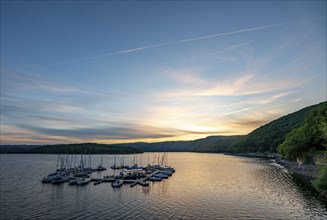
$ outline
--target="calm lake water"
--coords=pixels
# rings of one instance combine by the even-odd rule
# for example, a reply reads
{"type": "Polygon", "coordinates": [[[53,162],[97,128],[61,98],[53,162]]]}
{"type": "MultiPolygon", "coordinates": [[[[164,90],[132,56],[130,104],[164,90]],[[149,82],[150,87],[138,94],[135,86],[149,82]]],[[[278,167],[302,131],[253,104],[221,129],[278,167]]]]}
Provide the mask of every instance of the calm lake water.
{"type": "MultiPolygon", "coordinates": [[[[169,164],[176,169],[176,173],[167,180],[151,183],[149,187],[136,186],[132,188],[127,184],[118,189],[113,189],[109,183],[104,183],[94,186],[93,183],[85,186],[71,186],[67,183],[60,185],[42,184],[40,180],[47,174],[55,170],[57,161],[57,155],[1,155],[1,170],[0,219],[7,219],[327,219],[327,207],[323,202],[297,184],[286,170],[268,160],[228,156],[219,154],[173,153],[169,153],[169,164]]],[[[103,165],[108,168],[114,163],[114,155],[103,155],[103,165]]],[[[136,156],[145,165],[148,160],[148,156],[153,160],[155,153],[145,154],[136,156]]],[[[99,177],[113,174],[113,170],[109,169],[100,173],[93,173],[93,177],[99,177]]],[[[92,162],[94,168],[99,164],[101,155],[92,155],[92,162]]],[[[125,163],[130,163],[133,157],[132,155],[125,155],[125,163]]],[[[117,156],[117,161],[120,161],[121,156],[117,156]]]]}

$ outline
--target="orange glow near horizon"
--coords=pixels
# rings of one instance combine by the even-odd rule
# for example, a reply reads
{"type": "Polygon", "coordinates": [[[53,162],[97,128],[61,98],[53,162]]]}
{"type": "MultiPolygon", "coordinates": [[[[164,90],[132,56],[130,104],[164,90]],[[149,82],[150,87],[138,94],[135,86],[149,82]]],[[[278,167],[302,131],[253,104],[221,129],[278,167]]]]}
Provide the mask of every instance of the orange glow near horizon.
{"type": "Polygon", "coordinates": [[[273,120],[311,105],[326,101],[326,9],[326,2],[320,1],[291,2],[286,5],[291,8],[276,7],[275,14],[270,4],[258,4],[252,14],[245,10],[237,10],[222,1],[182,2],[167,1],[165,8],[146,0],[137,7],[127,1],[122,3],[107,1],[90,3],[92,7],[78,1],[33,1],[33,5],[22,9],[21,1],[4,1],[1,5],[1,22],[0,111],[1,144],[49,144],[93,142],[98,143],[119,143],[193,140],[215,135],[244,135],[273,120]],[[121,20],[116,18],[118,14],[124,14],[121,20]],[[88,17],[80,17],[86,12],[90,13],[88,17]],[[77,19],[66,20],[72,16],[77,19]],[[261,19],[255,18],[256,13],[261,19]]]}

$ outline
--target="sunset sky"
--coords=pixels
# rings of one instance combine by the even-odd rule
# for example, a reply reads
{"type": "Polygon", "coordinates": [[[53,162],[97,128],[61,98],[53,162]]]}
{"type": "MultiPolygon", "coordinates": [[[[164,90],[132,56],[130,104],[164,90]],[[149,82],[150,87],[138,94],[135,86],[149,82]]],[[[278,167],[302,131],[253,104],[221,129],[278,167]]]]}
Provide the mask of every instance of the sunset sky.
{"type": "Polygon", "coordinates": [[[246,134],[256,128],[281,116],[326,100],[326,1],[259,2],[239,1],[225,2],[221,1],[141,2],[85,1],[81,2],[47,1],[1,1],[1,144],[39,144],[89,142],[110,143],[142,141],[189,140],[214,135],[225,135],[246,134]]]}

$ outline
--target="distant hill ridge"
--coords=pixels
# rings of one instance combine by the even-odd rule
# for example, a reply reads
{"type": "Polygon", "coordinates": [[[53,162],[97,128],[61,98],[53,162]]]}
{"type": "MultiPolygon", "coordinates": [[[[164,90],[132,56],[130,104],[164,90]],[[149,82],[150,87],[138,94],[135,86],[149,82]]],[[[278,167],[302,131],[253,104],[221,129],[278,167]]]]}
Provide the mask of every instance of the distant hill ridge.
{"type": "Polygon", "coordinates": [[[87,154],[128,154],[143,153],[143,150],[141,148],[130,146],[123,147],[115,145],[102,144],[92,143],[79,143],[77,144],[67,144],[45,145],[34,146],[22,145],[18,145],[18,147],[14,145],[10,146],[11,145],[2,145],[0,148],[0,153],[21,153],[42,154],[82,154],[80,153],[87,154]]]}
{"type": "Polygon", "coordinates": [[[299,127],[303,122],[311,110],[312,111],[316,107],[327,103],[327,101],[319,104],[306,107],[300,110],[277,119],[252,131],[246,135],[224,136],[208,136],[208,137],[191,141],[173,141],[149,143],[142,142],[119,144],[97,144],[91,143],[71,144],[49,145],[26,147],[30,145],[20,145],[25,147],[18,147],[19,145],[2,145],[0,148],[0,153],[82,153],[102,153],[106,154],[127,153],[157,152],[163,151],[174,152],[206,152],[210,153],[241,152],[276,152],[278,147],[285,139],[286,135],[294,129],[299,127]]]}

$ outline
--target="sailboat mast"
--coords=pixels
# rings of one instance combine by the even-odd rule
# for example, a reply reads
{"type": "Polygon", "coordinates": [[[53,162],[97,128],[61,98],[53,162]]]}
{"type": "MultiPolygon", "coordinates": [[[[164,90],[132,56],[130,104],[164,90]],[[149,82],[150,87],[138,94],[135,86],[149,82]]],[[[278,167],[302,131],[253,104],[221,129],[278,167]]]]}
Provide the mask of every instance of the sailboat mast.
{"type": "Polygon", "coordinates": [[[150,165],[150,160],[149,151],[148,154],[148,165],[150,165]]]}
{"type": "Polygon", "coordinates": [[[140,165],[141,167],[143,163],[142,158],[143,158],[141,154],[140,157],[141,157],[140,160],[140,165]]]}
{"type": "Polygon", "coordinates": [[[59,161],[60,157],[60,154],[59,154],[57,159],[56,172],[58,169],[59,161]]]}

